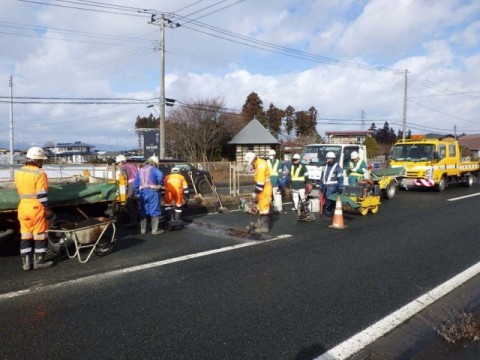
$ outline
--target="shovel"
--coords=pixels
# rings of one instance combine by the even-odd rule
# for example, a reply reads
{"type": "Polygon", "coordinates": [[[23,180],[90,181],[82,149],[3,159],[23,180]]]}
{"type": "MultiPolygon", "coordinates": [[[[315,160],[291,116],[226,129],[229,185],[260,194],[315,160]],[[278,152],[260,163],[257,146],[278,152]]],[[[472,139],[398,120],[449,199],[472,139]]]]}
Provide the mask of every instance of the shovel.
{"type": "Polygon", "coordinates": [[[192,174],[191,170],[188,174],[190,178],[191,179],[195,194],[194,198],[197,203],[200,204],[204,201],[203,200],[202,195],[198,193],[192,174]]]}
{"type": "Polygon", "coordinates": [[[213,192],[216,196],[218,201],[218,212],[220,213],[225,212],[229,212],[229,210],[223,206],[221,199],[216,189],[216,186],[212,183],[211,183],[206,175],[204,175],[205,178],[207,182],[210,186],[213,192]]]}

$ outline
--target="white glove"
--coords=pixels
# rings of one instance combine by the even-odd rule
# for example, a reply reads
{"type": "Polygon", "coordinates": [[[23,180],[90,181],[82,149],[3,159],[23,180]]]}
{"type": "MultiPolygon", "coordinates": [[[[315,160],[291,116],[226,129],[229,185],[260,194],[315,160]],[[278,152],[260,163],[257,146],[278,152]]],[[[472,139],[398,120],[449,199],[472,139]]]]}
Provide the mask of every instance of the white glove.
{"type": "Polygon", "coordinates": [[[252,195],[251,194],[253,200],[256,200],[257,198],[257,193],[253,192],[252,195]]]}

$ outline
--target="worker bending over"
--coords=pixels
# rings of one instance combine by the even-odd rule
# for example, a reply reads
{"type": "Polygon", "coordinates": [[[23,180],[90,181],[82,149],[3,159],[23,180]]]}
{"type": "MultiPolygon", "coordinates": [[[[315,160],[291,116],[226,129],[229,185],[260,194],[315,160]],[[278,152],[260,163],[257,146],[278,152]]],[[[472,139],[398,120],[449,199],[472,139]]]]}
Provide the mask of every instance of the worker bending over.
{"type": "Polygon", "coordinates": [[[20,200],[18,208],[18,217],[20,224],[21,239],[20,248],[20,252],[23,263],[23,270],[28,271],[32,269],[40,269],[47,268],[53,265],[53,261],[44,261],[44,257],[48,246],[48,238],[46,234],[48,227],[48,221],[53,215],[48,203],[48,179],[46,173],[41,169],[46,158],[43,149],[39,147],[31,147],[27,152],[26,156],[27,160],[24,166],[15,173],[15,183],[20,200]],[[32,254],[33,256],[33,265],[32,262],[32,254]]]}
{"type": "Polygon", "coordinates": [[[181,220],[182,208],[184,200],[188,200],[189,195],[188,184],[184,176],[180,173],[180,169],[177,167],[172,167],[170,174],[166,176],[164,181],[165,185],[165,196],[164,200],[166,213],[170,221],[171,220],[181,220]],[[174,210],[174,215],[172,216],[173,208],[174,210]]]}

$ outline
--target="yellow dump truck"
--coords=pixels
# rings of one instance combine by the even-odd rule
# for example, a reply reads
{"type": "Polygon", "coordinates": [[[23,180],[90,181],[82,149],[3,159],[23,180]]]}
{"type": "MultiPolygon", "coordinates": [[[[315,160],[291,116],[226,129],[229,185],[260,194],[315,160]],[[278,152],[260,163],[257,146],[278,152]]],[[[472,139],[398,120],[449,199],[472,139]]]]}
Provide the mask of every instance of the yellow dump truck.
{"type": "Polygon", "coordinates": [[[461,150],[458,141],[453,137],[449,136],[438,139],[428,139],[421,135],[413,135],[411,139],[401,140],[396,143],[392,149],[391,158],[389,166],[392,168],[403,168],[405,171],[403,176],[399,182],[400,187],[405,189],[418,188],[432,188],[440,192],[451,184],[459,184],[470,187],[474,184],[479,173],[480,168],[480,164],[478,160],[474,161],[469,157],[462,157],[461,150]]]}

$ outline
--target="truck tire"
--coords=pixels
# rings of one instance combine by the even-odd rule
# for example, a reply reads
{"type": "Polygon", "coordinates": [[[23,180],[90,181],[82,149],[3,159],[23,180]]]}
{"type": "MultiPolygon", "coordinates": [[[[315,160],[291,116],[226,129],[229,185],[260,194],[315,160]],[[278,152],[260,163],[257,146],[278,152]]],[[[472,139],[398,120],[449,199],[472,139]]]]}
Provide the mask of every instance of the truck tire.
{"type": "Polygon", "coordinates": [[[382,189],[382,198],[388,199],[390,200],[394,198],[398,190],[398,187],[395,181],[393,179],[387,186],[385,189],[382,189]]]}
{"type": "Polygon", "coordinates": [[[439,183],[435,185],[435,191],[439,192],[443,192],[447,186],[447,180],[445,176],[442,176],[442,177],[439,182],[439,183]]]}
{"type": "Polygon", "coordinates": [[[472,187],[474,184],[476,180],[475,176],[471,173],[470,173],[466,175],[466,181],[462,184],[467,187],[472,187]]]}
{"type": "Polygon", "coordinates": [[[199,193],[202,194],[206,194],[210,192],[211,190],[211,188],[206,179],[202,178],[204,179],[199,179],[196,185],[196,187],[199,193]]]}

